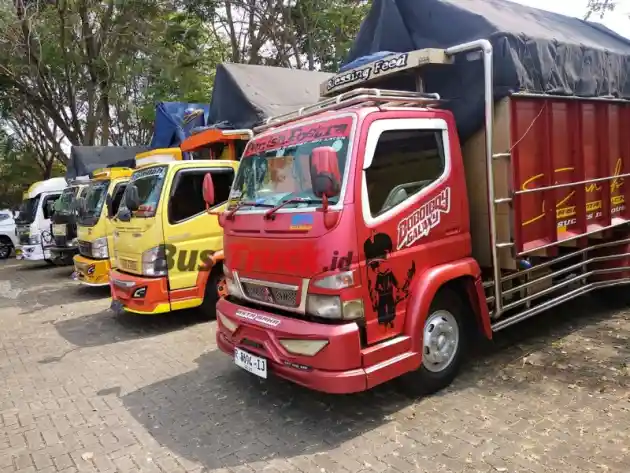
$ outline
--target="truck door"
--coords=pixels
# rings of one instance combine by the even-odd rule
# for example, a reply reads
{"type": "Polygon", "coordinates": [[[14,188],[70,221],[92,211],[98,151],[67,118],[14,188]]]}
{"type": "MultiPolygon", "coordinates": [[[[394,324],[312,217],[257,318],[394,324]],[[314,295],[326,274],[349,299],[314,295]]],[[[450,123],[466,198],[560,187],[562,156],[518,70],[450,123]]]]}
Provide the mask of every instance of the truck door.
{"type": "Polygon", "coordinates": [[[364,143],[365,147],[363,170],[357,176],[361,210],[357,212],[358,243],[361,254],[361,270],[365,276],[364,295],[368,344],[374,343],[400,334],[404,328],[406,307],[416,277],[436,260],[435,253],[442,253],[441,239],[458,225],[451,209],[451,186],[452,176],[447,127],[445,120],[424,118],[376,119],[369,124],[364,143]]]}
{"type": "Polygon", "coordinates": [[[52,233],[52,223],[51,219],[54,212],[55,205],[61,196],[61,193],[56,193],[52,194],[48,194],[44,195],[40,202],[41,210],[41,220],[38,225],[42,240],[43,246],[53,245],[54,241],[52,233]]]}
{"type": "MultiPolygon", "coordinates": [[[[112,198],[112,214],[116,215],[118,211],[122,198],[124,192],[129,181],[119,181],[114,184],[110,194],[112,198]]],[[[109,254],[110,264],[112,268],[116,266],[115,261],[116,263],[115,249],[113,235],[114,237],[114,224],[110,218],[106,218],[105,224],[106,226],[106,232],[109,254]]]]}
{"type": "Polygon", "coordinates": [[[218,217],[207,213],[202,191],[203,179],[207,173],[212,172],[215,186],[216,210],[222,209],[227,201],[234,176],[234,168],[228,166],[222,167],[185,168],[177,170],[168,193],[168,205],[163,208],[164,236],[167,249],[169,287],[171,291],[195,287],[199,273],[199,268],[202,263],[202,251],[207,250],[217,251],[223,248],[223,231],[218,222],[218,217]]]}

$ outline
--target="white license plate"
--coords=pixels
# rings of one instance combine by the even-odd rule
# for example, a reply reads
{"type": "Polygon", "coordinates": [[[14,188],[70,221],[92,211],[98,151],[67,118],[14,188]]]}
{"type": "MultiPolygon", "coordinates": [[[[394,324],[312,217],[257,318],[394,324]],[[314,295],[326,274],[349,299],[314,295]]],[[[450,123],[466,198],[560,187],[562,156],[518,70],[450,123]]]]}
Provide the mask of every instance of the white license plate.
{"type": "Polygon", "coordinates": [[[256,356],[238,348],[234,349],[235,364],[249,372],[263,378],[267,379],[267,360],[261,357],[256,356]]]}
{"type": "Polygon", "coordinates": [[[53,235],[58,236],[65,236],[66,234],[66,225],[59,224],[55,224],[54,226],[53,224],[53,235]]]}

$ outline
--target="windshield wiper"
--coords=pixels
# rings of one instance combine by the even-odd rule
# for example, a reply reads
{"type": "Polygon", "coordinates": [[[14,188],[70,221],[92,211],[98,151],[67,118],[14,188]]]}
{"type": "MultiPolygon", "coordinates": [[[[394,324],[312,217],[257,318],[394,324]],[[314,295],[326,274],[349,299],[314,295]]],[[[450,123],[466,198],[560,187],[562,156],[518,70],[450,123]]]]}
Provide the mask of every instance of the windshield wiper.
{"type": "Polygon", "coordinates": [[[283,207],[289,204],[294,203],[309,203],[307,204],[316,203],[322,203],[322,199],[316,199],[300,197],[296,197],[287,200],[275,206],[266,212],[265,211],[264,218],[265,220],[270,219],[274,219],[273,214],[283,207]]]}
{"type": "Polygon", "coordinates": [[[260,207],[275,207],[271,204],[260,203],[253,201],[241,201],[232,209],[227,212],[225,218],[229,220],[234,218],[235,213],[241,208],[245,206],[260,207]]]}

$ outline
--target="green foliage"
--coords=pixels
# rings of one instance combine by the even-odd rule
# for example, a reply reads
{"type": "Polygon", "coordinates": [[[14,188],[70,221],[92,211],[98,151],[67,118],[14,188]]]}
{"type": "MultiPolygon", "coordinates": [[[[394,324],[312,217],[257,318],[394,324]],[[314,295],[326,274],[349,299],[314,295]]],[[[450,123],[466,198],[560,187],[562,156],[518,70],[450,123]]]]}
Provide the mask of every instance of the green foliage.
{"type": "Polygon", "coordinates": [[[616,7],[618,2],[615,0],[588,0],[587,11],[584,19],[587,20],[595,13],[601,20],[605,15],[606,13],[614,11],[615,7],[616,7]]]}
{"type": "Polygon", "coordinates": [[[5,132],[0,129],[0,208],[11,208],[18,205],[22,199],[22,194],[33,182],[50,177],[62,176],[65,172],[64,167],[59,164],[53,166],[52,173],[47,176],[46,173],[38,163],[36,158],[32,150],[22,148],[19,143],[14,140],[5,132]]]}

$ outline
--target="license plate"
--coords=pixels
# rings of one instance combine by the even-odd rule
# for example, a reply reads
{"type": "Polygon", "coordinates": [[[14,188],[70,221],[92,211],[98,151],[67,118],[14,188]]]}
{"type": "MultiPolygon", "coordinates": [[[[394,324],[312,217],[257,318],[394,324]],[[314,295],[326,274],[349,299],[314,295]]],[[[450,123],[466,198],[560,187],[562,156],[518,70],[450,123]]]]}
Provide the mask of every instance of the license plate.
{"type": "Polygon", "coordinates": [[[238,348],[235,348],[234,354],[235,358],[235,364],[249,372],[262,378],[267,378],[267,361],[265,358],[259,357],[238,348]]]}
{"type": "Polygon", "coordinates": [[[66,225],[59,224],[55,224],[54,226],[53,224],[53,235],[58,236],[65,236],[66,234],[66,225]]]}
{"type": "Polygon", "coordinates": [[[112,300],[110,307],[110,308],[113,312],[118,313],[122,312],[124,308],[123,304],[119,301],[117,300],[112,300]]]}

